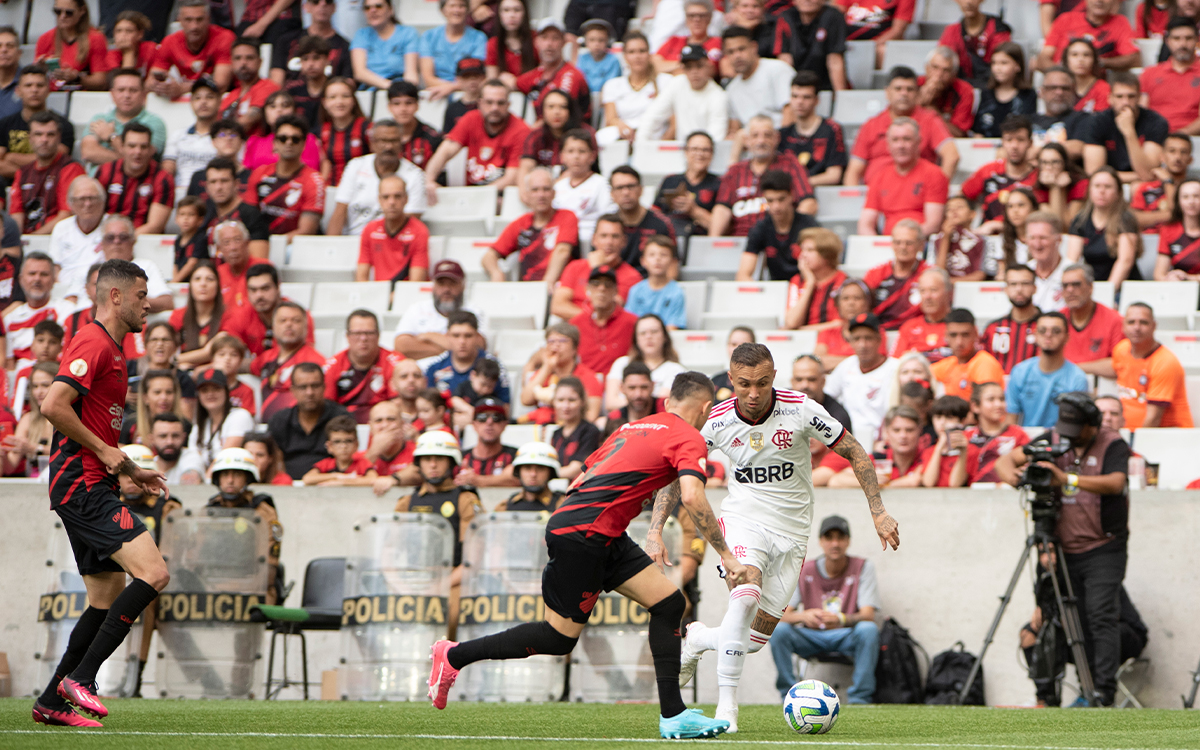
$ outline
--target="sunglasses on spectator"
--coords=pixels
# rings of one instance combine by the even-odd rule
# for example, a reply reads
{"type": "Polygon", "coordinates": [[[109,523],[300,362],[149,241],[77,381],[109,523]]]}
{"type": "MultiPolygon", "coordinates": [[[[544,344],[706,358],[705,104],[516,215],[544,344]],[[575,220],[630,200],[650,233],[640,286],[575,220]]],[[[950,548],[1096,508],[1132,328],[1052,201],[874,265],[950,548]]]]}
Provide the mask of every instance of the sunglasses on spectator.
{"type": "Polygon", "coordinates": [[[108,243],[125,242],[129,242],[133,241],[134,237],[132,234],[126,233],[122,233],[118,234],[104,234],[101,240],[108,243]]]}
{"type": "Polygon", "coordinates": [[[486,413],[484,414],[478,414],[474,417],[474,421],[481,423],[489,421],[495,423],[503,423],[507,421],[503,415],[496,413],[486,413]]]}
{"type": "Polygon", "coordinates": [[[297,135],[290,136],[284,135],[276,135],[275,140],[280,143],[287,144],[299,144],[304,141],[304,137],[297,135]]]}
{"type": "Polygon", "coordinates": [[[54,15],[57,16],[70,17],[76,14],[76,10],[72,9],[54,8],[53,11],[54,15]]]}

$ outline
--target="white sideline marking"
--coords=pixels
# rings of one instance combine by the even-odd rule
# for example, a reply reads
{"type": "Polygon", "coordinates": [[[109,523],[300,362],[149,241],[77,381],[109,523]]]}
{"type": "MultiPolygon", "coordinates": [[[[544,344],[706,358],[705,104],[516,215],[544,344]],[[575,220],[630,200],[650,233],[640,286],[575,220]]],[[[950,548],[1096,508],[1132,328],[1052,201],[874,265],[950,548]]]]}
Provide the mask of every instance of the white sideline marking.
{"type": "MultiPolygon", "coordinates": [[[[640,743],[665,743],[694,742],[708,744],[795,746],[797,740],[749,740],[716,738],[687,740],[672,740],[656,738],[533,737],[424,734],[363,734],[307,733],[233,732],[165,732],[81,729],[48,729],[42,730],[0,730],[0,735],[42,735],[61,734],[90,735],[99,737],[118,736],[152,736],[175,737],[321,739],[386,740],[419,739],[436,740],[473,740],[511,742],[640,743]]],[[[862,747],[978,748],[994,750],[1025,750],[1032,747],[1041,750],[1152,750],[1145,748],[1099,748],[1095,746],[1054,746],[1029,744],[931,743],[839,741],[826,736],[819,740],[823,745],[862,747]]],[[[1189,750],[1185,749],[1156,748],[1154,750],[1189,750]]]]}

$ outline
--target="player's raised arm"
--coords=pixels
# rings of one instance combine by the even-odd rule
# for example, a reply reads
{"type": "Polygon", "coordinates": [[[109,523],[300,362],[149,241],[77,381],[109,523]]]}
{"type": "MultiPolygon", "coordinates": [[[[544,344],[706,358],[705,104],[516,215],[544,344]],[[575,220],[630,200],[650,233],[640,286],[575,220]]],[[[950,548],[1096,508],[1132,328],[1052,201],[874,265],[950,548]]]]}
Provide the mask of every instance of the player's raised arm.
{"type": "Polygon", "coordinates": [[[851,462],[854,474],[866,496],[877,532],[885,551],[889,544],[894,550],[899,547],[898,523],[885,509],[882,501],[877,477],[872,459],[848,430],[834,448],[837,454],[851,462]]]}

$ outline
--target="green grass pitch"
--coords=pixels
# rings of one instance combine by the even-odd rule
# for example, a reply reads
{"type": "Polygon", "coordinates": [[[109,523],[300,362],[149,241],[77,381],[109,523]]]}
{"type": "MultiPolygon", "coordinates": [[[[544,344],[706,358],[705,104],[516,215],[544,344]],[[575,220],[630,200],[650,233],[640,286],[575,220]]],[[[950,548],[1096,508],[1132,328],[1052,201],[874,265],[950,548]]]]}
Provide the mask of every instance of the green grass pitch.
{"type": "MultiPolygon", "coordinates": [[[[669,743],[657,738],[657,714],[655,705],[543,704],[491,704],[453,703],[442,713],[423,703],[272,702],[121,700],[107,701],[111,714],[102,730],[76,730],[35,726],[30,720],[31,699],[0,699],[0,748],[62,750],[190,750],[194,748],[273,750],[304,750],[333,747],[368,748],[450,748],[468,750],[537,750],[556,747],[601,750],[669,743]]],[[[741,708],[738,733],[725,738],[679,742],[723,748],[784,747],[807,743],[833,748],[968,748],[1080,750],[1111,750],[1200,748],[1200,712],[1156,710],[1052,709],[1032,710],[910,706],[844,707],[836,725],[828,735],[800,737],[786,727],[779,707],[750,704],[741,708]]]]}

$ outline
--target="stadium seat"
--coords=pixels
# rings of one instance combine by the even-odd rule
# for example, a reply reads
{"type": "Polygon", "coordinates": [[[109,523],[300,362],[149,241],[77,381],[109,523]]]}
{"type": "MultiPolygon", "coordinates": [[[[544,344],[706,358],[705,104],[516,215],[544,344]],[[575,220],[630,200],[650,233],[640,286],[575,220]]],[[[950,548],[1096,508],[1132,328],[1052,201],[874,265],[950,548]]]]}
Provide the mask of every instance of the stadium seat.
{"type": "Polygon", "coordinates": [[[1000,145],[1000,138],[957,138],[953,140],[960,156],[955,176],[957,181],[964,180],[985,165],[995,161],[999,158],[997,154],[997,149],[1000,145]]]}
{"type": "Polygon", "coordinates": [[[387,310],[390,291],[390,283],[386,281],[372,282],[319,282],[314,286],[313,303],[310,311],[318,328],[344,329],[347,314],[355,309],[362,308],[370,310],[380,315],[387,310]]]}
{"type": "Polygon", "coordinates": [[[487,282],[472,283],[467,295],[467,304],[487,314],[487,326],[493,330],[504,328],[529,329],[539,330],[544,327],[548,303],[546,285],[542,282],[487,282]]]}
{"type": "Polygon", "coordinates": [[[469,281],[480,281],[487,280],[487,276],[482,269],[481,260],[486,251],[491,248],[495,239],[484,237],[456,237],[452,236],[445,238],[444,258],[458,262],[462,267],[469,281]]]}
{"type": "Polygon", "coordinates": [[[891,261],[894,257],[891,246],[891,236],[853,235],[848,238],[847,243],[844,264],[851,267],[870,268],[891,261]]]}
{"type": "Polygon", "coordinates": [[[711,278],[732,280],[736,275],[746,243],[746,237],[720,237],[694,236],[689,239],[685,264],[680,268],[680,278],[684,280],[697,281],[711,278]]]}
{"type": "Polygon", "coordinates": [[[236,377],[238,381],[247,385],[254,395],[256,408],[255,413],[261,415],[262,411],[261,406],[262,402],[261,387],[261,379],[255,376],[248,374],[240,374],[236,377]]]}
{"type": "Polygon", "coordinates": [[[545,340],[544,330],[536,330],[500,329],[490,332],[490,349],[503,364],[519,373],[519,369],[525,365],[533,354],[544,346],[545,340]]]}
{"type": "Polygon", "coordinates": [[[953,296],[953,307],[968,309],[973,313],[981,330],[989,322],[1003,316],[1009,312],[1011,305],[1005,293],[1005,285],[1003,281],[963,282],[959,281],[954,283],[953,296]]]}
{"type": "Polygon", "coordinates": [[[26,254],[34,252],[39,252],[48,253],[49,249],[50,235],[37,235],[23,234],[21,238],[22,242],[23,253],[26,254]]]}
{"type": "Polygon", "coordinates": [[[430,298],[433,286],[432,281],[424,281],[422,282],[398,282],[393,285],[392,292],[392,302],[390,308],[391,312],[401,316],[413,303],[425,299],[430,298]]]}
{"type": "Polygon", "coordinates": [[[680,330],[670,331],[672,342],[682,364],[686,367],[706,372],[716,372],[726,369],[728,364],[726,344],[729,330],[725,330],[680,330]]]}
{"type": "Polygon", "coordinates": [[[368,449],[370,437],[370,424],[359,424],[356,428],[359,450],[364,451],[368,449]]]}
{"type": "Polygon", "coordinates": [[[448,161],[444,169],[448,186],[457,188],[466,186],[466,170],[467,152],[464,148],[448,161]]]}
{"type": "Polygon", "coordinates": [[[1154,281],[1125,281],[1122,286],[1120,313],[1124,314],[1132,302],[1144,302],[1152,308],[1159,326],[1170,329],[1190,328],[1200,300],[1200,282],[1187,281],[1158,282],[1154,281]]]}
{"type": "Polygon", "coordinates": [[[532,211],[521,199],[519,186],[515,185],[505,186],[501,202],[501,210],[498,217],[500,225],[506,225],[517,218],[532,211]]]}
{"type": "Polygon", "coordinates": [[[799,355],[812,353],[816,345],[817,331],[777,330],[775,331],[759,332],[758,341],[768,347],[771,351],[776,371],[775,388],[791,388],[792,365],[799,355]]]}
{"type": "Polygon", "coordinates": [[[171,289],[173,301],[173,308],[176,309],[186,306],[188,297],[188,283],[173,283],[169,282],[167,286],[171,289]]]}
{"type": "Polygon", "coordinates": [[[1157,341],[1171,350],[1179,360],[1182,366],[1189,372],[1200,373],[1200,333],[1191,331],[1169,330],[1158,328],[1154,334],[1157,341]]]}
{"type": "Polygon", "coordinates": [[[437,189],[437,205],[430,206],[422,216],[422,220],[428,227],[431,235],[462,236],[483,236],[492,234],[497,202],[497,189],[493,186],[476,186],[472,187],[449,187],[437,189]]]}
{"type": "Polygon", "coordinates": [[[684,292],[686,301],[687,326],[689,329],[702,327],[703,321],[703,314],[707,307],[708,284],[707,280],[678,281],[684,292]]]}
{"type": "Polygon", "coordinates": [[[153,262],[163,274],[165,279],[169,281],[174,275],[174,251],[175,235],[162,234],[164,235],[138,235],[135,243],[134,252],[135,258],[153,262]]]}
{"type": "Polygon", "coordinates": [[[815,192],[818,203],[817,219],[822,226],[836,232],[843,242],[857,231],[857,223],[864,207],[867,190],[865,186],[816,186],[815,192]]]}
{"type": "MultiPolygon", "coordinates": [[[[833,119],[844,127],[852,126],[856,129],[864,123],[884,110],[887,106],[885,93],[881,90],[868,90],[859,90],[840,91],[835,98],[833,119]]],[[[874,55],[874,43],[869,43],[871,47],[874,55]]],[[[857,44],[850,41],[849,45],[857,44]]]]}
{"type": "MultiPolygon", "coordinates": [[[[875,67],[875,61],[876,47],[874,41],[846,41],[846,51],[844,55],[847,79],[852,88],[859,91],[871,89],[873,83],[873,75],[875,67]]],[[[840,101],[845,94],[854,92],[839,91],[835,98],[835,120],[842,121],[836,114],[840,101]]]]}
{"type": "MultiPolygon", "coordinates": [[[[927,56],[937,45],[936,40],[903,40],[890,40],[885,47],[883,62],[880,72],[884,75],[894,67],[899,66],[906,66],[923,75],[927,56]]],[[[962,14],[955,7],[955,13],[948,18],[956,18],[962,14]]],[[[886,85],[886,78],[875,83],[881,87],[886,85]]]]}
{"type": "Polygon", "coordinates": [[[1143,251],[1137,260],[1137,266],[1144,280],[1154,280],[1154,272],[1157,261],[1160,236],[1157,234],[1142,234],[1143,251]]]}
{"type": "Polygon", "coordinates": [[[1150,38],[1146,39],[1136,39],[1134,40],[1140,50],[1143,68],[1150,67],[1158,64],[1158,59],[1163,42],[1162,38],[1150,38]]]}
{"type": "Polygon", "coordinates": [[[1133,432],[1134,449],[1145,458],[1148,463],[1155,463],[1159,465],[1157,486],[1161,489],[1182,489],[1190,482],[1200,477],[1200,466],[1193,463],[1195,451],[1194,446],[1200,443],[1200,429],[1166,428],[1147,428],[1143,427],[1133,432]]]}
{"type": "Polygon", "coordinates": [[[320,353],[328,357],[332,356],[336,353],[334,349],[334,341],[335,329],[331,328],[317,328],[314,332],[314,348],[320,353]]]}
{"type": "Polygon", "coordinates": [[[283,280],[296,281],[324,282],[339,281],[352,282],[355,277],[360,239],[355,237],[297,236],[292,241],[287,264],[282,269],[283,280]]]}
{"type": "Polygon", "coordinates": [[[607,179],[615,167],[629,163],[631,148],[631,142],[624,140],[618,140],[600,148],[599,163],[601,174],[607,179]]]}
{"type": "Polygon", "coordinates": [[[717,329],[738,324],[749,325],[757,330],[761,328],[769,330],[776,329],[781,325],[786,308],[788,282],[775,281],[742,282],[736,281],[713,281],[708,309],[704,316],[705,328],[717,329]]]}
{"type": "MultiPolygon", "coordinates": [[[[652,176],[662,176],[680,173],[685,170],[684,141],[635,141],[632,146],[630,165],[637,170],[647,184],[653,180],[652,176]]],[[[726,139],[714,143],[714,153],[710,171],[722,175],[729,166],[732,143],[726,139]]]]}
{"type": "Polygon", "coordinates": [[[308,309],[312,307],[314,284],[310,282],[282,282],[280,285],[280,292],[283,297],[295,302],[308,309]]]}
{"type": "Polygon", "coordinates": [[[115,107],[110,93],[106,91],[76,91],[70,96],[68,116],[74,127],[75,137],[75,153],[77,157],[80,152],[80,142],[87,133],[88,124],[94,116],[110,111],[115,107]]]}
{"type": "MultiPolygon", "coordinates": [[[[425,95],[421,95],[418,101],[417,119],[440,132],[444,124],[445,113],[448,105],[448,98],[443,98],[432,101],[425,95]]],[[[381,91],[382,96],[377,95],[376,102],[376,119],[390,119],[392,116],[387,106],[387,91],[381,91]],[[383,107],[382,116],[379,112],[378,107],[382,103],[383,107]]]]}
{"type": "Polygon", "coordinates": [[[1094,283],[1092,297],[1093,301],[1111,308],[1115,308],[1116,292],[1112,282],[1104,281],[1098,281],[1094,283]]]}
{"type": "Polygon", "coordinates": [[[166,132],[170,134],[185,130],[195,124],[195,116],[188,101],[171,101],[157,95],[151,94],[146,97],[146,109],[162,119],[166,127],[166,132]]]}
{"type": "Polygon", "coordinates": [[[287,263],[288,253],[290,246],[289,237],[286,235],[277,235],[269,236],[269,253],[268,258],[272,264],[281,269],[287,263]]]}

